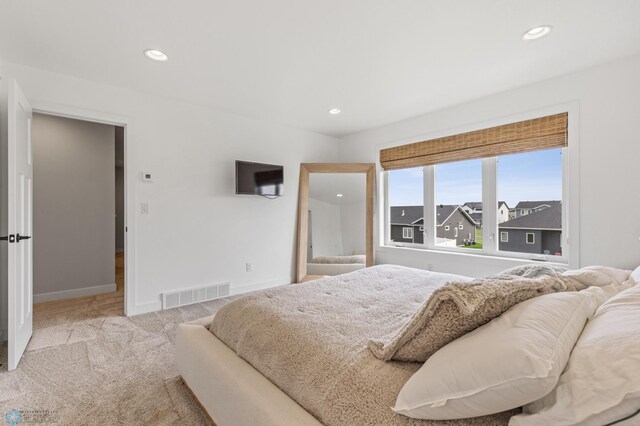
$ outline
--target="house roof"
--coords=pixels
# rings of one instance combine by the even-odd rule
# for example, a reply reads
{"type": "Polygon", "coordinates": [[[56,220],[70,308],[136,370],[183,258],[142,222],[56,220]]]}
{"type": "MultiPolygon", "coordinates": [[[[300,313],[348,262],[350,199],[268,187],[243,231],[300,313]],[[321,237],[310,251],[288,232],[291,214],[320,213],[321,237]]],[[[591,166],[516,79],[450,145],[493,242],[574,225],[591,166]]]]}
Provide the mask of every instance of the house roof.
{"type": "Polygon", "coordinates": [[[460,206],[454,205],[436,205],[436,223],[438,226],[443,224],[443,222],[451,216],[451,214],[460,206]]]}
{"type": "Polygon", "coordinates": [[[471,208],[474,209],[482,208],[482,202],[467,202],[462,206],[466,206],[471,208]]]}
{"type": "Polygon", "coordinates": [[[478,212],[479,213],[472,213],[468,215],[477,223],[481,221],[482,221],[482,213],[478,212]]]}
{"type": "MultiPolygon", "coordinates": [[[[399,225],[422,224],[423,222],[423,206],[392,206],[390,209],[390,223],[399,225]]],[[[471,222],[475,224],[475,222],[472,217],[468,214],[458,205],[436,205],[436,222],[439,227],[443,222],[451,216],[456,209],[459,209],[471,222]]]]}
{"type": "MultiPolygon", "coordinates": [[[[500,229],[506,228],[515,229],[541,229],[562,230],[562,206],[560,202],[555,202],[548,208],[531,213],[499,224],[500,229]]],[[[548,204],[545,202],[541,204],[548,204]]]]}
{"type": "Polygon", "coordinates": [[[390,224],[399,224],[406,225],[413,224],[419,220],[423,219],[423,206],[391,206],[390,209],[390,224]]]}
{"type": "MultiPolygon", "coordinates": [[[[473,209],[482,209],[482,202],[467,202],[462,206],[466,206],[469,207],[473,209]]],[[[502,204],[508,205],[505,201],[498,201],[498,207],[502,204]]]]}
{"type": "Polygon", "coordinates": [[[556,205],[560,205],[562,201],[555,200],[552,200],[548,201],[521,201],[517,204],[515,208],[517,209],[521,209],[523,208],[527,209],[531,209],[545,205],[549,206],[550,207],[556,205]]]}
{"type": "Polygon", "coordinates": [[[471,216],[459,205],[436,205],[436,222],[437,226],[441,225],[453,214],[456,209],[459,209],[462,214],[469,219],[470,222],[475,225],[477,224],[471,216]]]}

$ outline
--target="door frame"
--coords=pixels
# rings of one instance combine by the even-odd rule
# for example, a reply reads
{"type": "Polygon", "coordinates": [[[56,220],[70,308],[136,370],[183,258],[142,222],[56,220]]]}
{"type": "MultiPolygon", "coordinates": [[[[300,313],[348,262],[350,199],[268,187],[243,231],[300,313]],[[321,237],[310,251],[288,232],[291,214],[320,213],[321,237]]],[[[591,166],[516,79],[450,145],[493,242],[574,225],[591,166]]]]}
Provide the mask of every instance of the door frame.
{"type": "Polygon", "coordinates": [[[125,272],[124,295],[124,316],[131,316],[136,314],[136,288],[137,284],[136,277],[136,222],[135,195],[136,175],[134,141],[134,124],[132,118],[103,112],[34,100],[30,100],[33,112],[36,113],[116,126],[124,127],[124,208],[125,216],[124,220],[125,232],[125,272]]]}

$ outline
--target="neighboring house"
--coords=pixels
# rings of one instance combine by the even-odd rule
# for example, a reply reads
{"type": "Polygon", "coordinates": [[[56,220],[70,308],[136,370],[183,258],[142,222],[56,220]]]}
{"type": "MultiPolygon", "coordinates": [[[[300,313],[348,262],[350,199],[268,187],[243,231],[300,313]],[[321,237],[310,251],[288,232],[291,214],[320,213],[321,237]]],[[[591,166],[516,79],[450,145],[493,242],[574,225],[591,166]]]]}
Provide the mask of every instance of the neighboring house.
{"type": "Polygon", "coordinates": [[[477,227],[481,228],[482,226],[482,222],[483,216],[482,212],[477,212],[475,213],[469,213],[469,215],[474,221],[477,225],[477,227]]]}
{"type": "MultiPolygon", "coordinates": [[[[560,202],[552,202],[549,206],[527,213],[516,218],[505,222],[499,225],[499,250],[506,251],[541,254],[545,254],[545,251],[551,255],[561,254],[562,216],[562,206],[560,202]]],[[[538,206],[542,205],[538,202],[538,206]]]]}
{"type": "Polygon", "coordinates": [[[517,218],[539,211],[561,204],[561,201],[555,200],[549,201],[521,201],[516,205],[515,210],[515,214],[514,218],[517,218]]]}
{"type": "MultiPolygon", "coordinates": [[[[465,240],[470,241],[475,241],[475,229],[477,225],[470,215],[463,210],[461,206],[453,205],[440,205],[436,207],[436,237],[451,240],[455,240],[456,246],[465,244],[465,240]]],[[[390,208],[390,240],[396,242],[422,244],[424,241],[424,227],[423,206],[394,206],[390,208]]]]}
{"type": "Polygon", "coordinates": [[[478,213],[482,213],[482,202],[466,202],[465,204],[460,207],[465,211],[465,212],[469,214],[478,213]]]}
{"type": "Polygon", "coordinates": [[[423,206],[394,206],[390,208],[390,240],[396,242],[422,244],[424,241],[424,210],[423,206]]]}
{"type": "Polygon", "coordinates": [[[510,218],[510,209],[506,202],[502,201],[499,201],[498,204],[497,216],[498,224],[508,221],[510,218]]]}
{"type": "Polygon", "coordinates": [[[456,246],[464,245],[465,241],[475,242],[475,230],[478,225],[466,211],[460,205],[437,205],[435,210],[436,212],[436,238],[445,238],[451,240],[456,239],[456,246]]]}
{"type": "MultiPolygon", "coordinates": [[[[467,202],[461,207],[478,225],[480,228],[482,225],[482,202],[467,202]]],[[[497,215],[498,223],[502,223],[510,219],[509,215],[510,209],[506,202],[500,200],[498,203],[497,215]]]]}

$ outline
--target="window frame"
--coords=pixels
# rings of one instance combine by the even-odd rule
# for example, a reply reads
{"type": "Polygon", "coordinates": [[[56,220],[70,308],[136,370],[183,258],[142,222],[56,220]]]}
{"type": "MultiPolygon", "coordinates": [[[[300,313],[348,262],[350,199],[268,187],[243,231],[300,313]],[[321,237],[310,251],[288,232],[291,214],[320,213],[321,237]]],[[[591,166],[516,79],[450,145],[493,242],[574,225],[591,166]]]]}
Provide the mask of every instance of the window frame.
{"type": "MultiPolygon", "coordinates": [[[[563,237],[561,241],[562,256],[555,256],[533,253],[503,251],[499,250],[499,236],[498,209],[483,209],[483,224],[484,236],[482,249],[470,249],[463,247],[449,247],[436,245],[436,237],[437,229],[435,217],[436,212],[435,195],[435,171],[436,165],[423,167],[424,233],[423,243],[395,242],[390,240],[390,225],[388,224],[389,206],[388,200],[389,196],[388,171],[381,172],[384,184],[381,191],[381,195],[384,200],[383,214],[388,220],[382,224],[385,240],[381,247],[402,247],[470,255],[541,261],[548,261],[552,263],[571,264],[578,264],[571,260],[568,244],[569,222],[568,218],[570,201],[569,197],[568,154],[569,148],[562,148],[563,163],[562,186],[562,217],[563,237]]],[[[497,205],[497,177],[498,157],[482,158],[482,199],[483,205],[497,205]]],[[[577,219],[571,218],[572,222],[577,219]]]]}
{"type": "Polygon", "coordinates": [[[407,227],[403,226],[402,233],[403,231],[403,239],[409,239],[414,240],[414,238],[413,227],[407,227]],[[411,235],[409,236],[405,236],[409,234],[411,235]]]}
{"type": "Polygon", "coordinates": [[[500,242],[507,243],[509,242],[509,232],[507,231],[500,231],[500,242]],[[503,237],[503,236],[505,236],[504,240],[503,237]]]}
{"type": "Polygon", "coordinates": [[[529,245],[535,245],[535,233],[531,232],[527,232],[526,234],[525,232],[525,243],[529,245]],[[529,236],[532,236],[532,240],[530,243],[529,240],[529,236]]]}

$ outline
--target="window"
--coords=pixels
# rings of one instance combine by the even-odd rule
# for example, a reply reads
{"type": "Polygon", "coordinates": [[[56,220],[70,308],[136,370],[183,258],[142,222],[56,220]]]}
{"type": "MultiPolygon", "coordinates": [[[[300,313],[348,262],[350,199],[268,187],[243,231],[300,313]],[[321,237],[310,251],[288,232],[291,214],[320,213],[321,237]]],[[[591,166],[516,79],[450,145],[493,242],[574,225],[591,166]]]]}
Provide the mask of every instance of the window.
{"type": "Polygon", "coordinates": [[[413,228],[409,227],[405,227],[404,229],[403,227],[403,238],[406,239],[413,239],[413,228]]]}
{"type": "MultiPolygon", "coordinates": [[[[423,220],[418,222],[402,222],[398,230],[394,221],[385,219],[386,233],[385,244],[392,245],[397,231],[400,240],[402,226],[421,226],[423,230],[415,235],[414,247],[447,251],[468,251],[475,248],[479,254],[541,260],[568,261],[568,243],[564,237],[568,223],[563,214],[568,207],[562,196],[570,192],[567,186],[565,155],[572,152],[568,150],[568,113],[564,113],[444,137],[381,150],[380,163],[385,170],[384,196],[390,209],[409,208],[414,209],[413,220],[423,220]],[[422,166],[402,169],[403,165],[422,166]]],[[[390,212],[390,219],[399,217],[390,212]]]]}
{"type": "MultiPolygon", "coordinates": [[[[441,226],[443,222],[451,222],[454,229],[454,238],[458,238],[458,229],[464,229],[462,222],[470,216],[476,223],[482,221],[482,159],[470,160],[434,165],[435,195],[435,216],[436,224],[441,226]],[[462,208],[463,204],[468,206],[472,212],[467,214],[462,208]]],[[[450,225],[445,225],[442,232],[442,227],[437,225],[435,247],[457,247],[462,249],[481,248],[481,236],[474,235],[471,239],[461,242],[451,238],[451,234],[446,235],[445,232],[450,230],[450,225]],[[472,243],[476,244],[472,248],[472,243]]],[[[481,229],[475,233],[482,234],[481,229]]]]}
{"type": "Polygon", "coordinates": [[[422,233],[417,233],[414,241],[413,228],[408,225],[424,223],[423,190],[424,186],[423,167],[416,168],[395,170],[387,172],[388,185],[389,227],[387,230],[389,241],[407,243],[406,239],[412,239],[411,243],[419,244],[423,244],[424,237],[422,233]]]}
{"type": "Polygon", "coordinates": [[[517,208],[521,209],[525,214],[516,219],[498,224],[500,230],[508,228],[520,233],[519,239],[525,237],[525,245],[519,244],[499,245],[499,250],[505,252],[533,253],[539,255],[548,254],[562,256],[562,218],[563,170],[563,149],[554,149],[507,155],[497,157],[497,194],[500,200],[504,200],[508,203],[515,203],[517,208]],[[536,233],[540,233],[537,247],[530,247],[536,244],[536,233]]]}

